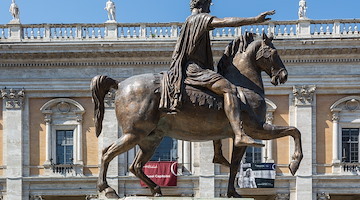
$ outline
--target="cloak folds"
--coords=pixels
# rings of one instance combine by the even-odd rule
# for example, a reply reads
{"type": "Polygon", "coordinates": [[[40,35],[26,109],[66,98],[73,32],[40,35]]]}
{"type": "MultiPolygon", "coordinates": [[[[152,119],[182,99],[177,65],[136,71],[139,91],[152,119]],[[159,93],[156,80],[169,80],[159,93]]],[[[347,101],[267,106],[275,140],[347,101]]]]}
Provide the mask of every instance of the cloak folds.
{"type": "Polygon", "coordinates": [[[161,84],[161,97],[159,107],[160,109],[171,110],[175,110],[180,107],[182,98],[182,92],[184,88],[184,81],[187,76],[187,68],[189,64],[199,66],[203,69],[207,69],[214,70],[213,65],[213,59],[211,49],[209,32],[211,29],[209,25],[214,17],[206,13],[201,13],[199,14],[189,16],[184,24],[183,24],[180,35],[174,50],[172,57],[172,60],[169,71],[165,72],[161,84]]]}

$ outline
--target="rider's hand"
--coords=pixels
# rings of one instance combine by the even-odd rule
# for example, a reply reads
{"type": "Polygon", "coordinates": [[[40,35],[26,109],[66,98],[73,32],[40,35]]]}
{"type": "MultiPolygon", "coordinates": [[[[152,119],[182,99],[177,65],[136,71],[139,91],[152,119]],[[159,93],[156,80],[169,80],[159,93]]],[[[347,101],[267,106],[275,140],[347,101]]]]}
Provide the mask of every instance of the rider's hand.
{"type": "Polygon", "coordinates": [[[257,16],[256,19],[257,23],[260,23],[271,20],[271,18],[266,18],[267,15],[273,15],[275,14],[275,10],[270,11],[264,12],[257,16]]]}

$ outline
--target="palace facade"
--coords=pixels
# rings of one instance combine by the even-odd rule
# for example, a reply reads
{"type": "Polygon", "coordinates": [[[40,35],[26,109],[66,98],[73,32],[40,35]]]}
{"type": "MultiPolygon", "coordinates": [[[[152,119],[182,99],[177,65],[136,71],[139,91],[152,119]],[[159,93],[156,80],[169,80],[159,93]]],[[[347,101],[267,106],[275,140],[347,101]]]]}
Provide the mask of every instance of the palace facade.
{"type": "MultiPolygon", "coordinates": [[[[122,135],[121,130],[116,121],[114,106],[114,96],[111,92],[106,98],[106,108],[103,132],[98,139],[95,135],[93,117],[93,105],[89,88],[91,77],[101,74],[120,80],[142,73],[157,73],[168,69],[181,24],[177,23],[163,23],[131,24],[115,23],[93,24],[15,24],[0,25],[0,199],[9,200],[61,200],[97,199],[96,182],[99,170],[100,151],[122,135]]],[[[260,34],[263,30],[274,35],[273,42],[289,72],[288,82],[276,87],[271,84],[268,76],[263,76],[268,107],[267,122],[277,125],[295,126],[301,131],[304,157],[299,170],[295,176],[291,175],[287,167],[295,147],[292,138],[287,137],[271,141],[264,141],[265,147],[261,149],[248,148],[246,161],[276,163],[275,188],[237,189],[246,197],[253,197],[257,200],[324,200],[351,200],[360,199],[359,131],[360,127],[360,36],[358,28],[360,20],[303,20],[296,21],[274,21],[259,25],[225,29],[216,29],[211,33],[213,53],[216,61],[220,58],[227,44],[236,37],[248,31],[260,34]]],[[[226,196],[229,169],[212,163],[213,147],[211,142],[189,142],[166,139],[154,160],[170,160],[178,162],[178,186],[163,188],[163,194],[171,196],[220,197],[226,196]]],[[[137,148],[135,148],[117,157],[111,162],[108,174],[109,184],[115,188],[121,196],[150,195],[150,191],[140,186],[138,179],[127,170],[134,158],[137,148]]],[[[226,157],[230,159],[231,139],[223,141],[223,150],[226,157]]]]}

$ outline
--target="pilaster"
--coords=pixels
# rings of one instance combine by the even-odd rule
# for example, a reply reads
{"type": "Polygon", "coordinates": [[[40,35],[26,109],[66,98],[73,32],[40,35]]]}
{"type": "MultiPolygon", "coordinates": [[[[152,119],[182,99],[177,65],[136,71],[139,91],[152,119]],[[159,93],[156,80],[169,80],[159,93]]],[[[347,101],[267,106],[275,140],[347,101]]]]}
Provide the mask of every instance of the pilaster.
{"type": "Polygon", "coordinates": [[[24,102],[25,94],[23,89],[1,89],[1,95],[4,103],[3,108],[4,140],[4,163],[6,166],[6,199],[10,200],[15,199],[22,199],[23,193],[22,189],[23,185],[22,179],[23,177],[23,138],[24,118],[23,114],[24,102]]]}
{"type": "Polygon", "coordinates": [[[296,189],[295,196],[294,200],[309,199],[313,199],[312,184],[313,186],[312,176],[315,171],[313,167],[313,164],[315,161],[316,150],[315,145],[316,141],[315,122],[315,95],[314,95],[316,88],[314,85],[304,85],[300,86],[293,86],[294,107],[295,111],[294,113],[295,125],[301,133],[303,152],[304,157],[297,173],[296,182],[296,189]]]}
{"type": "Polygon", "coordinates": [[[213,148],[213,144],[212,140],[207,142],[200,142],[198,147],[199,147],[199,167],[198,173],[199,179],[199,187],[198,185],[199,190],[198,193],[196,193],[195,197],[206,198],[214,198],[215,196],[215,166],[212,162],[213,154],[214,156],[213,148]]]}
{"type": "MultiPolygon", "coordinates": [[[[114,102],[115,97],[115,93],[111,92],[110,92],[106,95],[105,100],[105,109],[102,132],[99,137],[99,146],[98,144],[100,156],[99,157],[99,162],[102,154],[102,150],[110,145],[116,140],[119,138],[119,129],[116,117],[114,102]]],[[[119,183],[118,179],[119,171],[119,157],[117,156],[110,162],[107,175],[109,185],[113,188],[118,192],[119,192],[119,183]]],[[[123,191],[122,189],[119,194],[120,196],[124,196],[123,191]]]]}

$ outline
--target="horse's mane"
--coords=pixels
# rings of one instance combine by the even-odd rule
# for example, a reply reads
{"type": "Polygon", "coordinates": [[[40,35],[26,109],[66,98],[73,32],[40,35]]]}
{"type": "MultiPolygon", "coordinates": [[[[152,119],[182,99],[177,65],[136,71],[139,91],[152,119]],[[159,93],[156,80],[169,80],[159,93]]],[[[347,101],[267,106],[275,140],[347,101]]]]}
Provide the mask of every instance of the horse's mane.
{"type": "Polygon", "coordinates": [[[219,72],[222,76],[226,67],[231,63],[236,53],[244,53],[250,43],[254,41],[253,33],[245,32],[246,33],[238,37],[228,44],[224,51],[223,55],[219,61],[217,68],[218,68],[218,74],[219,72]]]}

